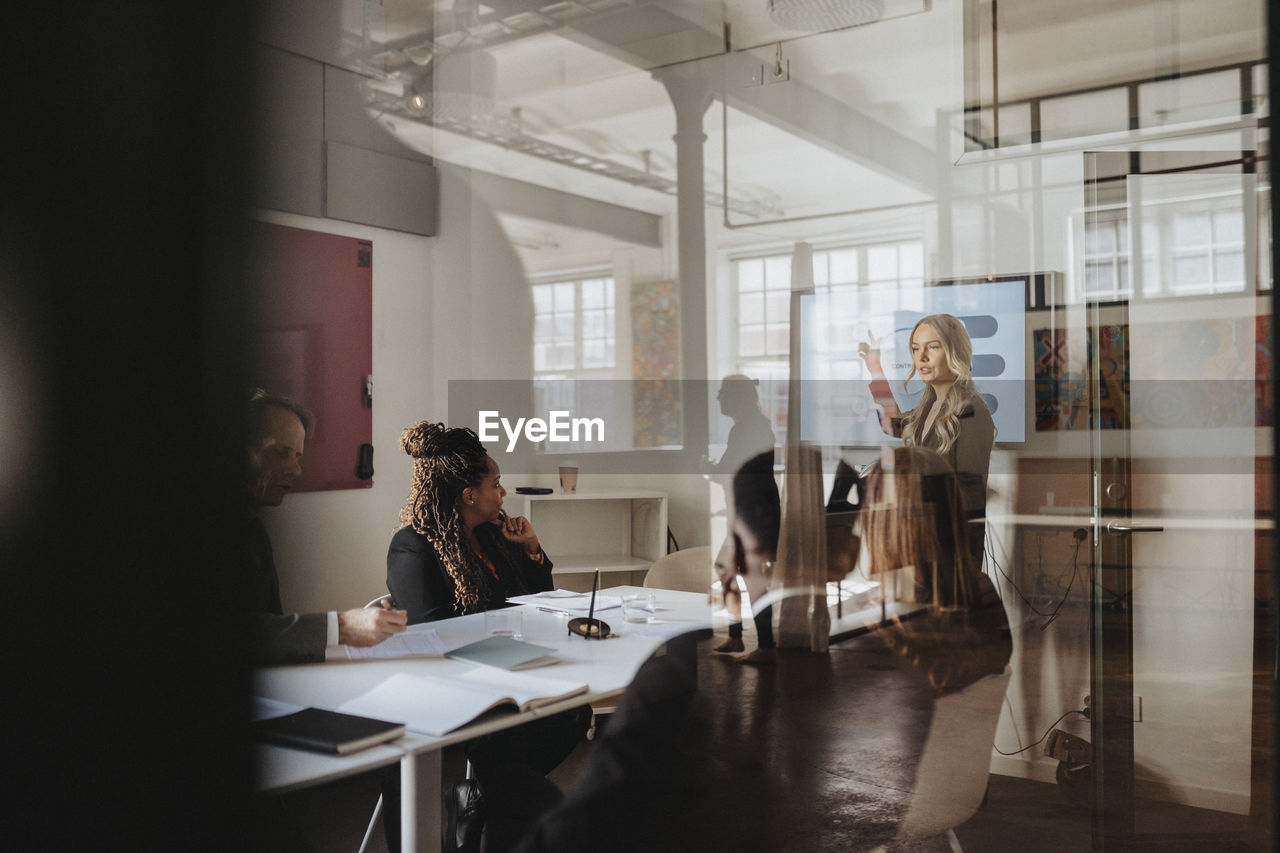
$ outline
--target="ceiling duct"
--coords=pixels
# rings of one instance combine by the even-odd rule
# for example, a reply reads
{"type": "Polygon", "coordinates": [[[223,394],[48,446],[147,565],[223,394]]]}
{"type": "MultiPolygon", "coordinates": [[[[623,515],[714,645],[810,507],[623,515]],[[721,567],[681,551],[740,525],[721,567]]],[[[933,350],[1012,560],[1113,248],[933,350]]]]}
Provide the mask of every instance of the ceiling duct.
{"type": "Polygon", "coordinates": [[[884,0],[768,0],[768,15],[773,22],[788,29],[807,32],[824,32],[872,23],[881,19],[884,14],[884,0]]]}

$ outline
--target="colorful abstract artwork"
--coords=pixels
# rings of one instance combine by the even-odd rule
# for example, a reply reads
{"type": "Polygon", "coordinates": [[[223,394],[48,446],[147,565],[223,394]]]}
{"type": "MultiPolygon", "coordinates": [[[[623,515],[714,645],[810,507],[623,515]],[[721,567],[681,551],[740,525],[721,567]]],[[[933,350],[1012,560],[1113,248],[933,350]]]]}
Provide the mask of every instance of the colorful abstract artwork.
{"type": "Polygon", "coordinates": [[[1096,339],[1089,334],[1089,360],[1097,359],[1097,392],[1098,410],[1095,416],[1096,427],[1100,429],[1123,429],[1129,425],[1130,376],[1129,347],[1129,328],[1124,323],[1098,326],[1096,339]]]}
{"type": "Polygon", "coordinates": [[[1134,394],[1132,422],[1135,428],[1180,428],[1251,427],[1256,421],[1255,386],[1257,324],[1253,317],[1241,318],[1183,320],[1159,324],[1154,333],[1148,333],[1133,353],[1133,372],[1140,380],[1134,394]]]}
{"type": "Polygon", "coordinates": [[[1091,423],[1090,400],[1097,399],[1098,410],[1091,416],[1099,429],[1160,428],[1198,429],[1220,427],[1270,426],[1274,423],[1273,338],[1270,317],[1180,320],[1139,328],[1142,333],[1135,347],[1133,329],[1127,324],[1113,324],[1068,333],[1060,329],[1033,330],[1035,403],[1035,428],[1037,432],[1087,429],[1091,423]]]}
{"type": "Polygon", "coordinates": [[[1086,366],[1082,360],[1075,361],[1071,359],[1067,332],[1062,329],[1039,329],[1032,332],[1035,421],[1035,430],[1039,432],[1061,430],[1080,430],[1088,427],[1088,400],[1086,380],[1086,366]]]}
{"type": "Polygon", "coordinates": [[[681,442],[680,371],[680,336],[679,309],[674,280],[631,284],[630,293],[632,340],[632,375],[634,379],[633,414],[633,438],[635,448],[678,446],[681,442]]]}
{"type": "Polygon", "coordinates": [[[1274,342],[1271,316],[1257,316],[1255,326],[1255,366],[1254,375],[1255,397],[1255,425],[1269,427],[1275,424],[1274,364],[1274,342]]]}

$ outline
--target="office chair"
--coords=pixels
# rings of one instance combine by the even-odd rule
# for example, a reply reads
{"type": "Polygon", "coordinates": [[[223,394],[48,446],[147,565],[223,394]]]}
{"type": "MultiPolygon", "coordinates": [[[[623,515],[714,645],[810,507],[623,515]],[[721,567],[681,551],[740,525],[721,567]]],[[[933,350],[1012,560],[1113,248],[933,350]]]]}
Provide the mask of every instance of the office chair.
{"type": "Polygon", "coordinates": [[[712,558],[710,546],[696,546],[667,554],[655,561],[648,571],[643,581],[643,586],[647,588],[670,589],[704,593],[709,591],[713,580],[712,573],[712,558]]]}
{"type": "Polygon", "coordinates": [[[1012,671],[1007,665],[1002,673],[988,675],[959,691],[938,699],[917,773],[916,787],[904,818],[896,834],[895,843],[945,835],[953,853],[964,853],[953,830],[974,815],[983,801],[990,773],[991,749],[1012,671]]]}
{"type": "MultiPolygon", "coordinates": [[[[643,581],[644,588],[678,590],[696,592],[709,592],[712,581],[710,546],[696,546],[664,555],[654,562],[647,572],[643,581]]],[[[617,710],[617,700],[604,700],[590,704],[593,715],[587,735],[587,740],[593,740],[601,719],[617,710]]]]}

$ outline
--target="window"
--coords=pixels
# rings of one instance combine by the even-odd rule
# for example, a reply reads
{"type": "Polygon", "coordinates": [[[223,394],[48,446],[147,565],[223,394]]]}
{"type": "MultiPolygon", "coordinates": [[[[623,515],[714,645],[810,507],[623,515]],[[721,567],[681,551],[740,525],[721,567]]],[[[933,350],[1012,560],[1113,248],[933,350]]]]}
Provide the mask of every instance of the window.
{"type": "MultiPolygon", "coordinates": [[[[741,373],[758,380],[761,409],[770,418],[779,445],[786,443],[791,315],[791,253],[732,259],[731,264],[732,297],[734,310],[731,334],[731,361],[724,373],[741,373]]],[[[829,378],[862,378],[865,369],[856,351],[859,338],[858,316],[851,303],[844,307],[839,296],[870,285],[878,288],[917,287],[923,284],[924,258],[922,241],[914,240],[855,246],[836,247],[813,251],[814,291],[831,297],[832,312],[820,333],[828,337],[826,348],[833,354],[832,364],[840,375],[829,378]]]]}
{"type": "Polygon", "coordinates": [[[534,314],[534,373],[541,377],[566,377],[578,375],[592,375],[599,371],[609,371],[616,365],[615,294],[615,280],[611,277],[603,277],[562,280],[533,284],[534,314]]]}
{"type": "MultiPolygon", "coordinates": [[[[1141,296],[1151,298],[1244,292],[1249,289],[1245,267],[1245,216],[1237,198],[1200,196],[1143,203],[1141,231],[1141,296]]],[[[1131,266],[1133,229],[1127,210],[1119,209],[1099,212],[1083,227],[1080,279],[1071,289],[1077,300],[1105,302],[1134,298],[1131,266]]]]}

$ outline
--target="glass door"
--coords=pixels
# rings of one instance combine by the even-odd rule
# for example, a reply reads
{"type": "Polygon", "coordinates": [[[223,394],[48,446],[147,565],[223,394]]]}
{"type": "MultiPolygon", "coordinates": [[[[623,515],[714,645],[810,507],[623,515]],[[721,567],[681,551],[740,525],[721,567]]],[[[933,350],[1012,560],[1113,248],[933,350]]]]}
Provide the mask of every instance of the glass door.
{"type": "Polygon", "coordinates": [[[1270,773],[1273,645],[1270,639],[1273,426],[1270,264],[1260,262],[1268,248],[1269,184],[1252,152],[1095,152],[1086,155],[1086,216],[1076,272],[1086,291],[1082,321],[1088,338],[1093,521],[1092,546],[1090,721],[1094,754],[1094,849],[1193,849],[1200,833],[1239,838],[1243,848],[1269,849],[1272,788],[1270,773]],[[1088,246],[1104,233],[1120,250],[1116,290],[1104,296],[1091,275],[1088,246]]]}

